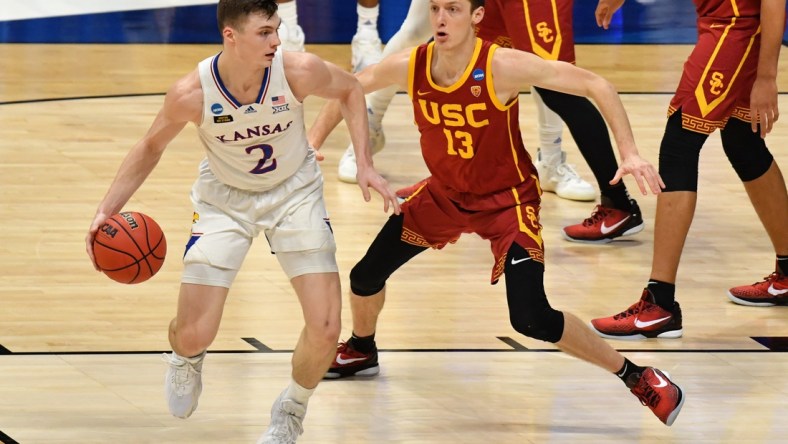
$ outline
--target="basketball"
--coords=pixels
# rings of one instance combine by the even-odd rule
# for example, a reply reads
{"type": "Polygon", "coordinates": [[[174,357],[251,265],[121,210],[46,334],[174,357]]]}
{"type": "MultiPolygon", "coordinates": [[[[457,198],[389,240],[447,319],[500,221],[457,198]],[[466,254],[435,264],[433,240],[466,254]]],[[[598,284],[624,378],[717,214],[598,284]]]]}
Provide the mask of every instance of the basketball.
{"type": "Polygon", "coordinates": [[[134,284],[143,282],[149,279],[159,271],[165,259],[167,247],[165,237],[160,227],[150,216],[137,212],[121,212],[110,217],[98,231],[93,242],[93,246],[96,263],[103,273],[115,281],[126,284],[134,284]]]}

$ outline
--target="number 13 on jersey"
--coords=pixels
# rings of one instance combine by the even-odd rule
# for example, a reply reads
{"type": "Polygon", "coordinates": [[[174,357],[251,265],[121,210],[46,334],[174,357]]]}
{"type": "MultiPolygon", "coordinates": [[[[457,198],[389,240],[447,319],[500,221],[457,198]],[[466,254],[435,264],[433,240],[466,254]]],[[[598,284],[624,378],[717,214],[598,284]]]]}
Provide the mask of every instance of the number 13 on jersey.
{"type": "Polygon", "coordinates": [[[459,130],[452,131],[444,127],[443,131],[447,139],[447,154],[452,155],[458,155],[464,159],[471,159],[474,155],[473,142],[471,134],[467,132],[459,130]],[[455,139],[458,143],[455,149],[455,139]]]}

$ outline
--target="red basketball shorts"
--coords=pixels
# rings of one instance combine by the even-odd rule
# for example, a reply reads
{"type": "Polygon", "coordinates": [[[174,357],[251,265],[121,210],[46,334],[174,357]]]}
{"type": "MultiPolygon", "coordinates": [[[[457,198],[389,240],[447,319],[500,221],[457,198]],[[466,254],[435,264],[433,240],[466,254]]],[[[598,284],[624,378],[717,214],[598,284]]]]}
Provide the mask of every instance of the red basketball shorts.
{"type": "Polygon", "coordinates": [[[485,40],[491,41],[503,47],[510,47],[535,54],[546,60],[557,60],[574,63],[575,57],[572,22],[573,14],[573,0],[546,1],[542,0],[487,0],[484,17],[477,28],[477,36],[485,40]]]}
{"type": "Polygon", "coordinates": [[[679,85],[669,107],[668,116],[680,108],[682,112],[682,124],[685,129],[709,135],[718,128],[724,127],[730,117],[746,121],[750,120],[749,99],[756,75],[760,42],[760,26],[758,18],[718,18],[706,17],[698,20],[699,38],[697,43],[685,64],[679,85]]]}
{"type": "Polygon", "coordinates": [[[533,260],[544,263],[544,248],[541,233],[542,227],[539,220],[540,199],[537,190],[523,183],[518,187],[484,196],[475,196],[463,195],[461,199],[448,197],[451,193],[441,186],[433,177],[401,206],[404,216],[402,240],[415,245],[440,249],[447,244],[456,242],[463,233],[474,233],[491,242],[491,249],[495,259],[490,282],[495,283],[503,272],[507,252],[514,241],[527,251],[533,260]]]}

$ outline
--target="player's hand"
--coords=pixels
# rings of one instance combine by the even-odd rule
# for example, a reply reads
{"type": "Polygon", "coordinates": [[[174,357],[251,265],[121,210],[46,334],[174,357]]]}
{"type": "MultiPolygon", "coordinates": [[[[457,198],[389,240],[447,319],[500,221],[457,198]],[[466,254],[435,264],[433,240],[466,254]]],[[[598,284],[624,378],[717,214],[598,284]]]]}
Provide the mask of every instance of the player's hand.
{"type": "Polygon", "coordinates": [[[648,192],[645,185],[646,183],[653,194],[657,194],[661,192],[665,185],[655,167],[649,162],[636,154],[630,156],[622,161],[614,177],[610,182],[611,185],[615,185],[627,174],[631,174],[635,179],[642,194],[647,196],[648,192]]]}
{"type": "Polygon", "coordinates": [[[94,267],[97,271],[101,271],[97,265],[93,249],[93,243],[98,230],[106,221],[110,216],[104,213],[98,212],[95,216],[90,226],[87,234],[85,238],[86,244],[86,251],[94,267]]]}
{"type": "Polygon", "coordinates": [[[772,129],[779,117],[778,102],[778,91],[776,79],[756,78],[751,93],[750,100],[751,122],[752,131],[758,133],[758,125],[760,122],[760,135],[763,139],[772,129]]]}
{"type": "Polygon", "coordinates": [[[610,23],[613,15],[623,4],[625,0],[599,0],[595,13],[596,21],[598,26],[608,29],[610,23]]]}
{"type": "Polygon", "coordinates": [[[361,190],[365,201],[369,202],[371,198],[369,188],[371,187],[380,194],[384,201],[384,210],[387,214],[390,207],[395,215],[400,215],[400,205],[395,193],[389,186],[387,181],[371,166],[367,167],[358,167],[356,179],[361,190]]]}
{"type": "Polygon", "coordinates": [[[324,155],[320,152],[320,148],[318,146],[317,148],[313,146],[310,143],[309,147],[313,152],[314,150],[315,156],[317,161],[322,161],[325,159],[324,155]]]}

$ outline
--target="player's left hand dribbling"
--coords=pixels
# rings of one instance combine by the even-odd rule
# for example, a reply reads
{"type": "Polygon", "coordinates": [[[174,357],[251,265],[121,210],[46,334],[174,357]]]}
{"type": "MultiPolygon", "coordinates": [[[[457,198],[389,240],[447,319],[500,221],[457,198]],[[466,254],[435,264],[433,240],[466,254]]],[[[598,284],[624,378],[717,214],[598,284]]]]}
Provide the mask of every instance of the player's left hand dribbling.
{"type": "Polygon", "coordinates": [[[93,244],[94,240],[99,228],[103,225],[108,218],[108,215],[101,213],[97,213],[94,217],[94,219],[91,224],[85,238],[86,246],[86,251],[90,259],[92,264],[97,271],[101,271],[98,266],[97,266],[93,249],[93,244]]]}

